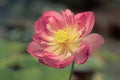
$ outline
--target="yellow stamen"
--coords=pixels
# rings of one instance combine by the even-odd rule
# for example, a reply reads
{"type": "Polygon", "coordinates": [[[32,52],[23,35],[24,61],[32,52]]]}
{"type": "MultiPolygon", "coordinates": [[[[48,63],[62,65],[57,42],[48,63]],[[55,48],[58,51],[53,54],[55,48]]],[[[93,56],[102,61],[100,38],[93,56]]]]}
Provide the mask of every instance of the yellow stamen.
{"type": "Polygon", "coordinates": [[[56,41],[60,43],[65,42],[67,39],[68,41],[68,33],[63,30],[59,30],[56,32],[55,39],[56,41]]]}

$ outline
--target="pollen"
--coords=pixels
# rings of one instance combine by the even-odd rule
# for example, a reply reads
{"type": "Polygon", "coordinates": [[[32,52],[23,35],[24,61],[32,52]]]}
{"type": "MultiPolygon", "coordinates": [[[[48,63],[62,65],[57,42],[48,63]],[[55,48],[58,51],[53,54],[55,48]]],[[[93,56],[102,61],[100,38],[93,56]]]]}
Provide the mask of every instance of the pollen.
{"type": "Polygon", "coordinates": [[[59,30],[56,32],[55,39],[56,41],[60,43],[62,43],[66,41],[67,39],[68,41],[68,33],[63,30],[59,30]]]}

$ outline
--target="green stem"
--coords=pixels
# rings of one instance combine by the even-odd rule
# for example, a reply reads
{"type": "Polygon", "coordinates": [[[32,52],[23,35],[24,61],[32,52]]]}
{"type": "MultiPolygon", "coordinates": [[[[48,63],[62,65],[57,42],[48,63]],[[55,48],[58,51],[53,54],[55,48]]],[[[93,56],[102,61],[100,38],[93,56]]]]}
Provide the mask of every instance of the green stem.
{"type": "Polygon", "coordinates": [[[69,78],[69,80],[71,80],[73,72],[74,66],[74,62],[72,62],[71,70],[69,78]]]}

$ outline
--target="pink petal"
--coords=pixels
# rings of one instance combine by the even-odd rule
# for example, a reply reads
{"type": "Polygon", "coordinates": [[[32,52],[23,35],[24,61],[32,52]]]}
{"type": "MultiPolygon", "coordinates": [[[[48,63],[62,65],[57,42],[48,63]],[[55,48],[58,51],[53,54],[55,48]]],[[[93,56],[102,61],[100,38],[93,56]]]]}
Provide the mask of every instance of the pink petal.
{"type": "MultiPolygon", "coordinates": [[[[39,34],[36,34],[33,36],[33,40],[38,44],[43,47],[48,47],[48,42],[40,38],[42,37],[39,37],[39,34]]],[[[48,37],[47,36],[47,38],[48,38],[48,37]]]]}
{"type": "Polygon", "coordinates": [[[54,54],[46,51],[44,53],[44,57],[43,58],[39,58],[39,62],[48,66],[55,68],[63,68],[67,66],[73,61],[73,57],[72,56],[68,58],[63,57],[65,56],[62,56],[58,55],[60,56],[54,55],[52,55],[54,54]]]}
{"type": "Polygon", "coordinates": [[[52,29],[56,31],[57,30],[63,28],[64,24],[64,22],[60,20],[58,20],[58,19],[54,17],[50,17],[49,19],[49,23],[48,23],[52,28],[52,29]]]}
{"type": "Polygon", "coordinates": [[[94,33],[91,34],[86,37],[85,38],[84,40],[88,42],[86,43],[88,43],[90,48],[90,52],[93,52],[94,51],[101,46],[104,42],[104,41],[103,37],[98,34],[94,33]]]}
{"type": "Polygon", "coordinates": [[[49,16],[50,17],[54,17],[59,20],[63,21],[63,19],[62,15],[55,11],[47,11],[43,13],[43,17],[49,16]]]}
{"type": "Polygon", "coordinates": [[[41,18],[37,20],[34,25],[34,29],[35,33],[39,33],[46,32],[46,28],[48,23],[49,23],[49,20],[47,20],[51,17],[43,17],[45,18],[39,17],[41,18]]]}
{"type": "Polygon", "coordinates": [[[34,42],[35,41],[40,41],[38,40],[42,41],[41,40],[46,42],[50,42],[53,41],[54,37],[45,33],[44,31],[43,33],[39,34],[35,34],[33,37],[34,42]]]}
{"type": "Polygon", "coordinates": [[[76,14],[75,17],[77,24],[79,24],[79,29],[83,29],[84,30],[83,33],[84,31],[83,36],[84,36],[90,33],[93,27],[95,20],[94,13],[92,12],[81,12],[83,13],[76,14]]]}
{"type": "Polygon", "coordinates": [[[39,43],[41,40],[41,39],[38,34],[35,34],[32,38],[35,42],[39,43]]]}
{"type": "Polygon", "coordinates": [[[43,55],[43,51],[44,47],[41,46],[37,43],[33,41],[28,45],[27,50],[27,52],[31,54],[33,57],[38,58],[42,57],[43,55]]]}
{"type": "Polygon", "coordinates": [[[52,16],[44,16],[46,17],[42,17],[35,22],[34,27],[36,35],[37,33],[41,33],[40,34],[44,32],[51,35],[54,34],[53,32],[63,27],[64,23],[63,25],[63,22],[52,16]]]}
{"type": "Polygon", "coordinates": [[[75,23],[75,17],[73,13],[68,9],[66,9],[66,10],[62,12],[62,14],[66,23],[67,26],[73,27],[75,23]]]}
{"type": "Polygon", "coordinates": [[[78,50],[75,54],[74,60],[76,64],[82,64],[86,62],[89,57],[90,52],[89,51],[89,47],[87,43],[86,42],[82,42],[78,50]]]}

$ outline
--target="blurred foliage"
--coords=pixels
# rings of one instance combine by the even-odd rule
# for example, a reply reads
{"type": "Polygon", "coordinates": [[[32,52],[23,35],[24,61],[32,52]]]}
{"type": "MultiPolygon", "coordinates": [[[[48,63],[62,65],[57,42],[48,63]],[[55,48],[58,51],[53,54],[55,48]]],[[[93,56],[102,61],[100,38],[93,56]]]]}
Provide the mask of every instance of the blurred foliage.
{"type": "Polygon", "coordinates": [[[39,64],[37,60],[36,60],[32,57],[29,55],[24,51],[26,47],[23,43],[13,41],[9,42],[11,41],[5,41],[7,40],[0,39],[0,48],[1,52],[0,57],[0,79],[5,80],[54,80],[58,79],[56,80],[61,80],[61,76],[62,76],[62,80],[66,80],[68,77],[70,71],[69,70],[70,68],[68,67],[60,70],[58,69],[50,68],[46,66],[39,64]]]}
{"type": "MultiPolygon", "coordinates": [[[[25,50],[26,46],[26,45],[21,42],[11,41],[7,41],[3,39],[0,39],[0,47],[1,51],[0,60],[0,79],[5,80],[57,80],[55,79],[60,80],[67,80],[68,77],[70,72],[70,66],[66,68],[62,69],[56,69],[52,68],[39,64],[37,60],[34,59],[34,58],[27,54],[25,50]]],[[[102,57],[98,57],[95,55],[94,55],[88,60],[89,61],[85,63],[87,64],[81,65],[75,65],[75,70],[80,71],[84,71],[88,70],[87,71],[91,70],[97,72],[103,70],[107,67],[105,63],[102,58],[102,57]]],[[[103,51],[104,55],[103,56],[108,53],[104,52],[103,51]]]]}

